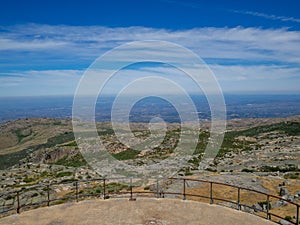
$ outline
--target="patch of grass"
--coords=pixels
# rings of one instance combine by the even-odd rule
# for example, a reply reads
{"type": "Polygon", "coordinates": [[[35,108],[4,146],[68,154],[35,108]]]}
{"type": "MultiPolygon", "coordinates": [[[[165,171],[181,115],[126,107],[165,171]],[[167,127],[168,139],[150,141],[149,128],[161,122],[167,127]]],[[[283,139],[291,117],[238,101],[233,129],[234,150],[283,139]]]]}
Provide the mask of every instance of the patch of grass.
{"type": "Polygon", "coordinates": [[[115,154],[112,154],[112,156],[118,160],[126,160],[133,159],[137,158],[137,156],[139,153],[139,151],[134,150],[130,148],[126,150],[115,154]]]}
{"type": "Polygon", "coordinates": [[[19,143],[25,138],[31,135],[32,134],[32,130],[29,130],[31,131],[27,134],[24,134],[24,130],[27,128],[23,129],[21,129],[15,130],[15,134],[17,135],[18,139],[18,143],[19,143]]]}
{"type": "Polygon", "coordinates": [[[42,171],[44,172],[40,173],[40,177],[42,177],[43,178],[53,176],[51,175],[53,174],[46,171],[42,171]]]}
{"type": "Polygon", "coordinates": [[[74,174],[70,171],[64,171],[59,173],[58,173],[54,176],[57,177],[57,178],[60,177],[70,176],[74,174]]]}
{"type": "Polygon", "coordinates": [[[62,125],[62,122],[60,121],[56,121],[52,123],[54,124],[53,125],[59,126],[57,125],[62,125]]]}
{"type": "Polygon", "coordinates": [[[80,153],[79,153],[74,156],[70,158],[67,157],[69,156],[64,156],[64,157],[56,161],[54,164],[67,166],[74,167],[79,167],[87,165],[87,163],[80,153]]]}
{"type": "Polygon", "coordinates": [[[222,157],[228,152],[233,152],[246,151],[251,151],[250,142],[246,141],[243,141],[235,139],[235,133],[231,132],[227,132],[229,133],[225,133],[224,137],[223,142],[219,151],[217,157],[222,157]]]}
{"type": "Polygon", "coordinates": [[[285,174],[284,177],[286,179],[299,179],[300,177],[298,172],[296,173],[285,174]]]}
{"type": "Polygon", "coordinates": [[[102,188],[98,187],[95,189],[95,193],[99,194],[103,192],[102,188]]]}
{"type": "Polygon", "coordinates": [[[25,149],[23,150],[3,155],[0,155],[0,170],[3,170],[8,168],[16,164],[22,159],[24,159],[27,155],[27,150],[25,149]]]}
{"type": "Polygon", "coordinates": [[[113,129],[111,128],[101,128],[103,129],[98,129],[98,131],[97,131],[99,136],[106,135],[115,135],[115,133],[113,129]]]}
{"type": "Polygon", "coordinates": [[[252,137],[257,135],[261,133],[265,133],[275,131],[283,132],[289,135],[299,135],[300,133],[300,123],[298,122],[283,122],[279,123],[270,125],[260,126],[254,127],[246,130],[234,132],[231,132],[236,136],[248,136],[252,137]]]}
{"type": "Polygon", "coordinates": [[[298,171],[299,171],[299,170],[296,165],[288,165],[288,167],[284,167],[272,166],[264,166],[260,168],[260,171],[263,172],[277,172],[277,171],[285,173],[285,172],[298,171]]]}
{"type": "Polygon", "coordinates": [[[70,142],[62,146],[76,147],[78,147],[78,146],[76,141],[71,141],[73,142],[70,142]]]}
{"type": "Polygon", "coordinates": [[[34,151],[43,148],[50,148],[55,146],[59,144],[64,144],[62,143],[70,142],[75,140],[73,132],[66,132],[50,138],[49,138],[46,143],[38,145],[31,147],[34,151]]]}
{"type": "Polygon", "coordinates": [[[118,183],[110,183],[106,185],[106,189],[108,193],[119,192],[122,190],[126,190],[129,191],[130,189],[131,188],[127,185],[118,183]]]}
{"type": "Polygon", "coordinates": [[[208,142],[208,139],[210,135],[210,133],[206,131],[201,131],[199,135],[198,143],[197,144],[196,149],[193,154],[195,154],[193,155],[199,154],[204,152],[208,142]]]}
{"type": "Polygon", "coordinates": [[[30,183],[34,181],[34,178],[30,177],[25,177],[23,180],[23,182],[28,183],[30,183]]]}
{"type": "Polygon", "coordinates": [[[45,187],[41,190],[46,191],[50,191],[51,189],[52,188],[45,187]]]}

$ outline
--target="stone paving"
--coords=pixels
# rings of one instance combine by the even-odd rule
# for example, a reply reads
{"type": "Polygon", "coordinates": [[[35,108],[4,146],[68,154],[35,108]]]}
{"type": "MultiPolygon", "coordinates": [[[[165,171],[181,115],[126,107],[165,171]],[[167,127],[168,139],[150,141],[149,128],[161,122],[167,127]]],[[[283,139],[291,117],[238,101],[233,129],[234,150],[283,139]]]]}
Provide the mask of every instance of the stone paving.
{"type": "Polygon", "coordinates": [[[276,224],[253,215],[220,206],[196,202],[171,199],[148,199],[140,198],[135,201],[130,201],[126,199],[96,200],[88,200],[77,203],[71,203],[41,208],[34,210],[23,212],[18,215],[14,215],[0,219],[0,225],[8,225],[10,224],[19,225],[92,225],[96,224],[107,225],[180,225],[184,224],[189,225],[253,225],[272,225],[276,224]]]}

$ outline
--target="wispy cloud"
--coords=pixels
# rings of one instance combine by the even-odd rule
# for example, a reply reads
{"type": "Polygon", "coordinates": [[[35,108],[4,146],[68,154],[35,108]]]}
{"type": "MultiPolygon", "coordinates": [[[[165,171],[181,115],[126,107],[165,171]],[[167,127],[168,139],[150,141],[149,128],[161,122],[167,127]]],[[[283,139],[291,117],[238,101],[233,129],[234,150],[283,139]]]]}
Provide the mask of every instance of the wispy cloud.
{"type": "MultiPolygon", "coordinates": [[[[90,26],[86,27],[78,26],[66,26],[62,25],[56,26],[32,24],[7,27],[2,27],[0,34],[0,51],[9,51],[10,56],[17,56],[16,60],[22,60],[18,57],[26,56],[29,51],[31,63],[37,60],[39,65],[41,60],[62,60],[66,61],[71,60],[77,60],[77,64],[85,60],[91,62],[94,58],[99,56],[106,51],[119,45],[127,42],[139,40],[163,40],[177,43],[193,50],[203,58],[233,59],[252,60],[265,60],[281,62],[289,62],[300,63],[300,55],[298,50],[300,45],[300,31],[290,31],[286,29],[271,29],[249,28],[238,27],[234,28],[198,28],[187,30],[171,30],[140,27],[112,28],[97,26],[90,26]]],[[[0,57],[1,62],[13,61],[15,57],[8,57],[3,54],[0,57]]]]}
{"type": "Polygon", "coordinates": [[[300,19],[292,17],[280,16],[275,15],[271,14],[267,14],[259,12],[251,11],[247,11],[233,10],[233,12],[241,14],[249,15],[253,16],[260,17],[267,19],[273,20],[277,20],[285,22],[293,22],[300,23],[300,19]]]}
{"type": "MultiPolygon", "coordinates": [[[[183,30],[173,30],[142,27],[125,27],[113,28],[98,26],[76,26],[56,25],[27,24],[20,25],[0,27],[0,76],[1,94],[12,92],[7,86],[12,85],[18,85],[24,87],[28,87],[26,91],[42,90],[48,88],[55,92],[66,85],[64,92],[68,90],[71,94],[75,88],[81,74],[95,59],[107,51],[121,44],[138,40],[160,40],[173,42],[190,49],[208,62],[220,81],[235,81],[287,79],[300,79],[300,31],[291,31],[287,29],[270,29],[237,27],[233,28],[218,28],[212,27],[183,30]]],[[[167,52],[157,52],[166,57],[170,57],[175,54],[167,52]]],[[[161,68],[156,72],[165,73],[168,68],[161,68]]]]}

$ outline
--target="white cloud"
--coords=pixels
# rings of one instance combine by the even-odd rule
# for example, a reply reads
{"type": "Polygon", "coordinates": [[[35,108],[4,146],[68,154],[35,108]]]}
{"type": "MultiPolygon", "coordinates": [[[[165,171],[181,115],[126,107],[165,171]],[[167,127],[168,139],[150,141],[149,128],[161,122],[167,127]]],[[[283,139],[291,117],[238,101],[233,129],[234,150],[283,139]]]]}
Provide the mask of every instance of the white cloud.
{"type": "Polygon", "coordinates": [[[233,10],[233,12],[243,14],[259,17],[260,17],[273,20],[279,20],[285,22],[293,22],[300,23],[300,19],[292,17],[279,16],[275,15],[262,13],[258,12],[250,11],[245,11],[233,10]]]}
{"type": "Polygon", "coordinates": [[[256,80],[273,79],[273,80],[294,78],[300,76],[300,68],[292,68],[284,66],[270,65],[269,66],[263,65],[246,66],[236,65],[231,66],[217,65],[210,65],[210,67],[215,74],[219,81],[220,80],[256,80]]]}
{"type": "MultiPolygon", "coordinates": [[[[160,40],[173,42],[188,48],[206,60],[220,82],[258,80],[267,79],[271,80],[294,79],[300,77],[300,31],[291,31],[287,29],[269,29],[236,27],[232,28],[198,28],[186,30],[173,30],[135,27],[112,28],[97,26],[78,26],[27,24],[11,26],[0,27],[0,88],[11,86],[34,86],[32,90],[38,86],[52,88],[53,92],[58,91],[58,87],[62,88],[66,86],[68,91],[72,94],[83,71],[96,58],[111,49],[127,42],[139,40],[160,40]]],[[[160,67],[162,68],[144,68],[138,71],[139,74],[168,73],[170,68],[160,67]]],[[[174,51],[157,52],[155,54],[166,57],[174,57],[174,51]]],[[[125,71],[124,74],[133,74],[135,71],[125,71]]],[[[180,54],[175,56],[180,58],[180,54]]],[[[128,53],[124,53],[123,57],[128,53]]]]}
{"type": "Polygon", "coordinates": [[[300,54],[298,50],[300,45],[300,31],[290,31],[286,29],[271,29],[249,28],[235,27],[237,28],[198,28],[187,30],[170,30],[139,27],[117,28],[110,28],[98,26],[90,26],[86,27],[78,26],[66,26],[62,25],[54,26],[46,25],[30,24],[1,28],[5,31],[0,34],[0,49],[21,51],[25,48],[34,51],[41,49],[46,52],[55,50],[58,56],[64,57],[71,54],[78,56],[79,60],[85,57],[93,58],[99,56],[106,51],[123,43],[138,40],[162,40],[174,42],[189,48],[204,58],[238,59],[247,60],[262,60],[282,62],[293,62],[300,63],[300,54]]]}

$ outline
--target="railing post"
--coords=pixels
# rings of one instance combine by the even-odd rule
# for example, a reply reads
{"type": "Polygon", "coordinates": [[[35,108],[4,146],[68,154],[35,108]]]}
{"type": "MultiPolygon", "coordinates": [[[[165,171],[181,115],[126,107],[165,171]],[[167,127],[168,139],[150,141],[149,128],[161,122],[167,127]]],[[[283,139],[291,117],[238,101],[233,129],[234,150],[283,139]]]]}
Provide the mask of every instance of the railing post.
{"type": "Polygon", "coordinates": [[[133,201],[135,201],[137,199],[133,198],[133,191],[132,178],[130,178],[130,199],[128,200],[133,201]]]}
{"type": "Polygon", "coordinates": [[[296,219],[296,224],[298,225],[300,221],[299,220],[299,205],[297,205],[296,219]]]}
{"type": "Polygon", "coordinates": [[[213,198],[213,182],[210,182],[210,204],[213,204],[214,203],[213,198]]]}
{"type": "Polygon", "coordinates": [[[270,202],[269,197],[270,197],[267,193],[267,207],[266,205],[267,213],[267,219],[271,219],[269,217],[269,208],[270,202]]]}
{"type": "Polygon", "coordinates": [[[132,178],[130,178],[130,200],[132,200],[132,194],[133,196],[132,191],[132,178]]]}
{"type": "Polygon", "coordinates": [[[76,202],[78,202],[78,181],[75,181],[76,195],[76,202]]]}
{"type": "Polygon", "coordinates": [[[17,191],[17,212],[19,215],[20,211],[20,202],[19,195],[19,191],[17,191]]]}
{"type": "Polygon", "coordinates": [[[161,197],[159,195],[159,179],[157,178],[156,188],[156,192],[157,198],[161,197]]]}
{"type": "Polygon", "coordinates": [[[183,200],[186,200],[186,179],[183,179],[183,200]]]}
{"type": "Polygon", "coordinates": [[[105,201],[106,198],[106,180],[104,177],[103,182],[103,197],[105,201]]]}
{"type": "Polygon", "coordinates": [[[48,183],[47,188],[47,206],[50,206],[50,186],[48,183]]]}
{"type": "Polygon", "coordinates": [[[238,187],[238,210],[241,210],[241,206],[240,195],[240,187],[238,187]]]}

